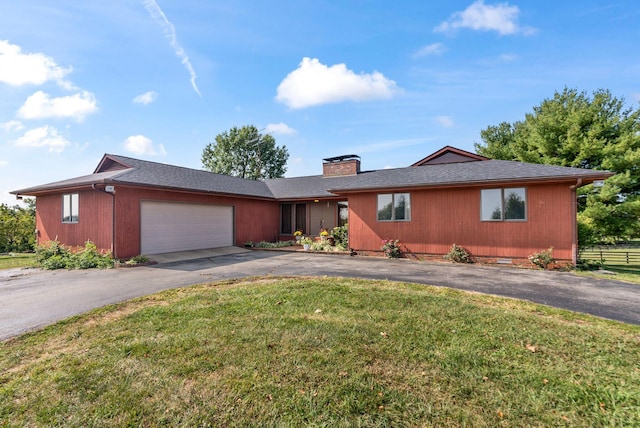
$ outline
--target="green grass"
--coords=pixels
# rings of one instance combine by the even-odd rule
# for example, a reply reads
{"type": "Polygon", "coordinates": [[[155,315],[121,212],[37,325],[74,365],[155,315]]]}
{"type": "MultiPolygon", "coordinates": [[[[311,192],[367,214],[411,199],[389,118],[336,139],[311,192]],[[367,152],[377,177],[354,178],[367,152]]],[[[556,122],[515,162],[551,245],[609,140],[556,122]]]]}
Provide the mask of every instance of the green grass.
{"type": "Polygon", "coordinates": [[[605,266],[602,268],[606,271],[615,273],[615,275],[611,275],[610,273],[604,273],[597,270],[591,271],[574,271],[577,275],[588,277],[603,279],[607,279],[627,282],[636,284],[640,284],[640,270],[626,268],[615,266],[605,266]]]}
{"type": "Polygon", "coordinates": [[[222,282],[174,290],[92,312],[0,344],[0,426],[455,426],[638,426],[640,422],[640,328],[523,302],[440,288],[400,283],[328,278],[257,278],[234,282],[222,282]]]}
{"type": "Polygon", "coordinates": [[[4,269],[24,267],[29,267],[34,265],[35,259],[35,253],[11,253],[10,254],[0,255],[0,270],[4,269]]]}

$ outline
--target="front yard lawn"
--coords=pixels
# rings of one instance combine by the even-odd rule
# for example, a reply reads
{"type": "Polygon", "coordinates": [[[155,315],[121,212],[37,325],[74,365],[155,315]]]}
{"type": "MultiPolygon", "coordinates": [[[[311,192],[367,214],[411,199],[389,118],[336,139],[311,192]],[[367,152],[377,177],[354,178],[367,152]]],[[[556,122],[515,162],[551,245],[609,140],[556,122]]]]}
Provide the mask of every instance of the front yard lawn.
{"type": "Polygon", "coordinates": [[[35,261],[35,253],[10,253],[6,254],[0,255],[0,270],[4,269],[25,267],[29,267],[34,265],[35,261]]]}
{"type": "Polygon", "coordinates": [[[266,277],[214,283],[169,291],[92,312],[0,344],[0,426],[446,426],[640,426],[640,327],[610,321],[518,301],[413,284],[330,278],[295,279],[266,277]]]}

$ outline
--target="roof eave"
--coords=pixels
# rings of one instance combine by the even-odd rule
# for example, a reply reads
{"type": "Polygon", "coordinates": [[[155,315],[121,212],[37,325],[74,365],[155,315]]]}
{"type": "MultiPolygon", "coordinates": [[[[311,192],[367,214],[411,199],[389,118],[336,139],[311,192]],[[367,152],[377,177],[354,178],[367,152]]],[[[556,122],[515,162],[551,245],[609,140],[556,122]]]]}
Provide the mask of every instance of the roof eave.
{"type": "Polygon", "coordinates": [[[542,183],[546,184],[553,183],[566,183],[574,185],[579,182],[578,187],[586,185],[598,180],[603,180],[616,174],[603,171],[603,174],[583,176],[555,176],[542,178],[538,177],[505,179],[466,181],[462,182],[434,183],[432,184],[426,183],[406,185],[395,185],[355,188],[335,189],[328,189],[328,191],[337,195],[352,193],[370,192],[383,190],[422,189],[445,188],[463,187],[470,186],[476,187],[490,185],[500,185],[509,184],[509,185],[529,183],[542,183]]]}
{"type": "Polygon", "coordinates": [[[64,185],[50,186],[37,186],[8,192],[13,195],[36,196],[51,193],[55,193],[63,191],[77,190],[85,188],[89,188],[93,185],[100,184],[113,184],[117,183],[110,179],[100,179],[89,182],[64,185]]]}

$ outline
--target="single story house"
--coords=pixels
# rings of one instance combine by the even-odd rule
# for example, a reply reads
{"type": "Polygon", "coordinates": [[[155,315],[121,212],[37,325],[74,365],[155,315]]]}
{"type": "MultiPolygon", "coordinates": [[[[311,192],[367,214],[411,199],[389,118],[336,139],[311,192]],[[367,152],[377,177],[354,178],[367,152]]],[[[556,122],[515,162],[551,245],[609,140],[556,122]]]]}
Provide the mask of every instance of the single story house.
{"type": "Polygon", "coordinates": [[[119,258],[244,244],[248,241],[269,241],[291,239],[296,229],[315,237],[322,230],[349,223],[349,246],[359,252],[379,251],[382,239],[399,239],[406,254],[445,255],[454,243],[465,247],[475,257],[494,259],[525,259],[534,252],[553,247],[555,259],[575,263],[577,253],[576,188],[612,176],[609,172],[565,167],[494,160],[448,146],[408,167],[365,171],[358,156],[350,155],[324,159],[322,175],[257,181],[110,154],[105,154],[93,174],[10,192],[16,195],[36,196],[36,231],[39,245],[55,239],[68,246],[82,246],[88,240],[119,258]]]}

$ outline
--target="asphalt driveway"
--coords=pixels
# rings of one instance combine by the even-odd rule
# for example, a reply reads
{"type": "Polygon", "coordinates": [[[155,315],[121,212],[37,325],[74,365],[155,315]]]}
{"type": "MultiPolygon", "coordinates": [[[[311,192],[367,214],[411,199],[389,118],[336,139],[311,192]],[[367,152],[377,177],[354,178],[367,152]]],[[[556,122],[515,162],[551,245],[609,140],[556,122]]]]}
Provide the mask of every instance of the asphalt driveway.
{"type": "Polygon", "coordinates": [[[16,269],[0,271],[0,341],[8,338],[105,305],[124,301],[168,289],[224,279],[266,275],[279,276],[334,276],[397,280],[454,288],[495,295],[516,298],[629,323],[640,325],[640,286],[617,281],[583,278],[570,273],[527,270],[505,267],[466,265],[361,257],[293,252],[243,251],[236,253],[192,260],[162,263],[151,266],[105,270],[61,271],[20,270],[16,269]]]}

